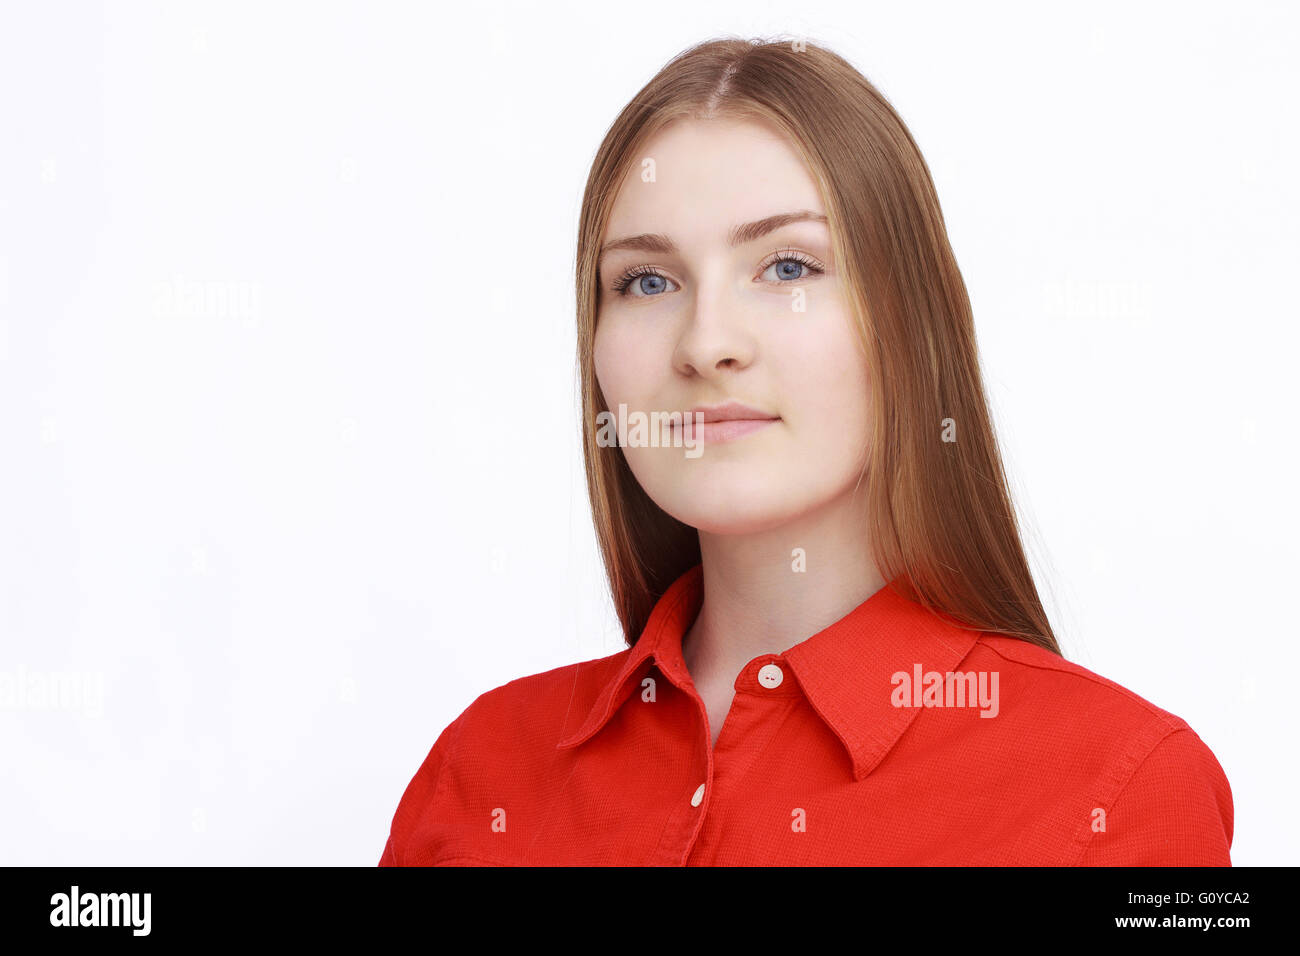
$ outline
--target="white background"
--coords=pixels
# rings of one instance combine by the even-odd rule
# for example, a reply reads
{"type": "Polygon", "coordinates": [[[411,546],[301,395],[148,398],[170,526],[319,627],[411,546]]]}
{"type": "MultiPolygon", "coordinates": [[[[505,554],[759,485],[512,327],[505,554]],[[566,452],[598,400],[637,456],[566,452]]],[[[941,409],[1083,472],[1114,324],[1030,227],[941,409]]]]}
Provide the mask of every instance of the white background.
{"type": "Polygon", "coordinates": [[[710,36],[805,37],[842,53],[891,99],[927,157],[973,306],[989,390],[1041,591],[1067,656],[1186,719],[1217,755],[1233,787],[1236,864],[1300,863],[1295,806],[1297,465],[1293,376],[1297,348],[1296,7],[1288,4],[697,3],[640,4],[7,4],[0,18],[0,674],[13,682],[71,674],[84,696],[52,708],[12,693],[0,711],[0,864],[376,864],[400,795],[440,731],[482,692],[522,676],[624,648],[598,561],[580,464],[572,269],[580,195],[595,148],[622,105],[676,52],[710,36]]]}

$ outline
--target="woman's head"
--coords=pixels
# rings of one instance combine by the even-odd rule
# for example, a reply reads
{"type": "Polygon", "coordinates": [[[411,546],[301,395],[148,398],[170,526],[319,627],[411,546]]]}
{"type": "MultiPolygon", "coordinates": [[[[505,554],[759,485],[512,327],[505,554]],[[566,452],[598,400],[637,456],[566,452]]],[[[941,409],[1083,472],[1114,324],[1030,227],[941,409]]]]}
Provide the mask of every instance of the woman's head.
{"type": "Polygon", "coordinates": [[[620,113],[597,153],[584,194],[577,253],[578,344],[588,485],[599,539],[627,640],[634,642],[656,598],[671,580],[699,560],[698,533],[737,534],[769,529],[823,507],[862,517],[863,546],[886,581],[970,627],[1013,635],[1058,650],[1028,571],[984,397],[970,307],[927,167],[907,129],[883,96],[841,57],[815,44],[722,40],[699,44],[670,61],[620,113]],[[669,412],[737,400],[781,419],[736,442],[706,445],[697,459],[666,447],[610,447],[598,441],[600,412],[669,412]],[[763,233],[733,229],[786,214],[801,217],[763,233]]]}
{"type": "MultiPolygon", "coordinates": [[[[868,433],[868,368],[846,296],[841,289],[821,192],[799,155],[779,130],[755,118],[682,119],[672,122],[648,139],[640,151],[652,163],[629,168],[613,204],[598,266],[600,283],[593,355],[599,393],[612,410],[673,412],[737,401],[777,418],[772,424],[737,441],[704,444],[694,455],[667,443],[623,446],[628,467],[648,497],[672,517],[707,534],[748,534],[780,526],[817,508],[846,507],[865,465],[866,443],[845,438],[868,433]]],[[[677,446],[691,433],[676,430],[677,446]]]]}

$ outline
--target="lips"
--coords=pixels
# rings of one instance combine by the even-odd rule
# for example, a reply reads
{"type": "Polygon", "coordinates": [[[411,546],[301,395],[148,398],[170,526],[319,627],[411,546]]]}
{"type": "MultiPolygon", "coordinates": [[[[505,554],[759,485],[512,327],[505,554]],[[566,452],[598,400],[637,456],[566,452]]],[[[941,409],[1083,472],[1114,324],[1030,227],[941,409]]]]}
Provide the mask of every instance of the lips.
{"type": "Polygon", "coordinates": [[[673,423],[672,433],[688,440],[713,444],[729,442],[770,426],[775,422],[781,421],[780,416],[734,401],[713,406],[697,406],[683,413],[681,424],[673,423]]]}
{"type": "Polygon", "coordinates": [[[684,420],[691,422],[701,420],[706,423],[712,422],[735,421],[770,421],[779,419],[779,416],[751,407],[739,402],[731,401],[720,405],[710,406],[697,406],[684,413],[684,420]],[[702,415],[702,420],[696,417],[702,415]]]}

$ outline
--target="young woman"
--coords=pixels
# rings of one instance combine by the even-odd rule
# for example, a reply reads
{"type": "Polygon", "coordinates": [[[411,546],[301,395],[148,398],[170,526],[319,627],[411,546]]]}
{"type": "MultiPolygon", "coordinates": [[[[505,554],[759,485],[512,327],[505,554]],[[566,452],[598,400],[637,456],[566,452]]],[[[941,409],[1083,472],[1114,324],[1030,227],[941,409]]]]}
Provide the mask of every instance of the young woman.
{"type": "Polygon", "coordinates": [[[984,396],[969,302],[926,165],[903,122],[877,90],[839,56],[814,45],[723,40],[698,45],[675,58],[625,107],[604,139],[587,181],[578,236],[577,307],[586,467],[595,524],[628,650],[513,681],[479,696],[439,737],[398,804],[380,864],[758,865],[763,864],[1228,865],[1233,823],[1230,785],[1211,752],[1184,720],[1062,657],[1028,570],[984,396]]]}

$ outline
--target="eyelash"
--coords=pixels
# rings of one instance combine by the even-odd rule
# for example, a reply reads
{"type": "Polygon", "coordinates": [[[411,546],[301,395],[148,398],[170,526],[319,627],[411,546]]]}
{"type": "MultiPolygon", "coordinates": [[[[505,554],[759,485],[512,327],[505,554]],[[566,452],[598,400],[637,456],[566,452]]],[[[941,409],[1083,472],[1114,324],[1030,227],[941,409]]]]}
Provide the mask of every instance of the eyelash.
{"type": "MultiPolygon", "coordinates": [[[[773,265],[786,261],[793,261],[801,264],[814,275],[823,275],[825,270],[816,261],[792,248],[788,248],[770,256],[759,269],[760,275],[773,265]]],[[[641,265],[626,272],[614,283],[613,290],[616,295],[627,297],[627,290],[633,282],[645,275],[656,275],[667,279],[653,266],[641,265]]],[[[800,280],[776,280],[773,284],[791,284],[800,280]]],[[[658,296],[646,296],[652,298],[658,296]]]]}

